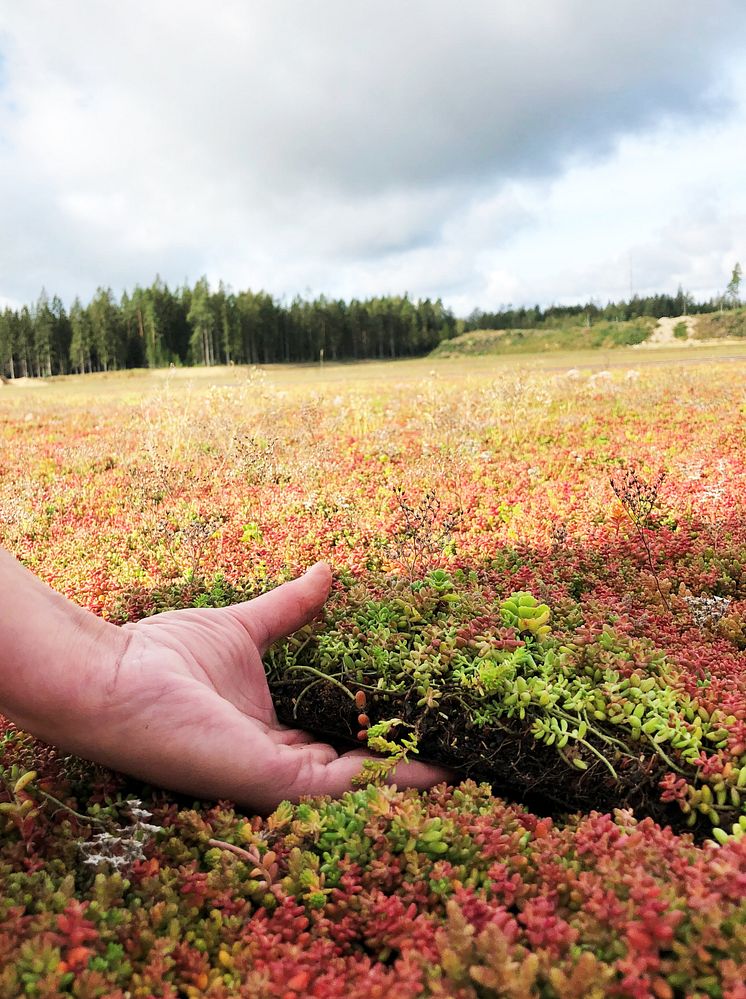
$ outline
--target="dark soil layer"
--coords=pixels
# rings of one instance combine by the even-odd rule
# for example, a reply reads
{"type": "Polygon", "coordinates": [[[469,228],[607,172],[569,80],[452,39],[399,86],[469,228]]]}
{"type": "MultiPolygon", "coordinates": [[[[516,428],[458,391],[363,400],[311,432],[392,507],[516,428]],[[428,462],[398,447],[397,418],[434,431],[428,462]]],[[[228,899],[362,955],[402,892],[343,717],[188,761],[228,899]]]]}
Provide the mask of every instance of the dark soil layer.
{"type": "MultiPolygon", "coordinates": [[[[645,754],[645,744],[628,742],[630,756],[613,761],[618,775],[617,781],[599,759],[580,746],[573,752],[587,763],[587,770],[570,769],[554,749],[533,738],[530,731],[534,716],[529,715],[523,720],[507,719],[499,726],[476,726],[468,719],[459,693],[445,693],[434,711],[423,713],[412,697],[370,694],[365,708],[372,724],[393,715],[412,725],[418,733],[418,759],[451,767],[465,777],[489,783],[498,795],[521,802],[535,812],[555,817],[573,812],[597,810],[605,813],[616,808],[631,808],[639,819],[647,816],[680,832],[689,832],[701,841],[711,830],[711,825],[702,817],[693,828],[685,825],[685,817],[677,805],[661,801],[657,784],[668,768],[656,754],[645,754]]],[[[357,707],[337,684],[321,680],[309,686],[308,679],[270,679],[270,687],[280,721],[315,732],[340,748],[349,744],[360,746],[357,707]]],[[[603,751],[603,745],[589,734],[588,741],[603,751]]],[[[375,686],[377,677],[367,677],[364,686],[375,686]]],[[[612,726],[599,728],[619,738],[612,726]]]]}

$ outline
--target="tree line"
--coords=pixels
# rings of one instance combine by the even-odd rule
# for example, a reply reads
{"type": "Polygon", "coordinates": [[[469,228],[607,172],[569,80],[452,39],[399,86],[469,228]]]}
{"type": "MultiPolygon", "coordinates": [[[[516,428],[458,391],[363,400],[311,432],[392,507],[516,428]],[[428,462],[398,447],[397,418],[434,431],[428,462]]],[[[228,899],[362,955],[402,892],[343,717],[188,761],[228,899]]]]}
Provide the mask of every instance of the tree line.
{"type": "Polygon", "coordinates": [[[77,298],[67,311],[59,297],[42,292],[34,306],[0,312],[0,373],[8,378],[46,376],[141,367],[153,368],[173,365],[261,364],[399,357],[423,355],[456,332],[456,319],[440,300],[411,300],[407,295],[381,297],[347,302],[319,297],[310,301],[297,298],[286,305],[264,292],[243,291],[235,293],[222,283],[213,291],[206,278],[174,290],[158,278],[151,286],[124,293],[118,302],[110,289],[99,288],[87,306],[77,298]]]}
{"type": "Polygon", "coordinates": [[[737,263],[724,295],[699,304],[680,287],[675,295],[632,296],[629,300],[561,306],[505,307],[496,311],[474,310],[467,319],[457,319],[440,299],[412,301],[408,296],[387,296],[347,302],[321,296],[309,301],[296,297],[287,305],[265,292],[248,290],[235,293],[221,282],[214,291],[203,276],[194,286],[171,289],[158,277],[150,286],[123,293],[118,302],[110,288],[100,288],[86,306],[77,297],[68,311],[59,297],[42,292],[34,305],[0,312],[0,377],[13,378],[174,365],[257,364],[392,358],[423,355],[460,333],[477,329],[533,329],[688,314],[712,312],[740,304],[741,267],[737,263]]]}
{"type": "Polygon", "coordinates": [[[600,321],[627,321],[645,317],[656,318],[713,312],[723,308],[725,304],[738,304],[737,299],[739,281],[735,286],[735,296],[732,291],[733,277],[724,295],[704,302],[695,302],[691,295],[680,288],[675,295],[661,294],[646,296],[635,295],[626,300],[611,302],[604,305],[592,300],[584,304],[521,307],[515,308],[508,306],[496,311],[474,310],[464,322],[464,332],[480,329],[516,329],[555,328],[567,325],[585,324],[589,326],[600,321]]]}

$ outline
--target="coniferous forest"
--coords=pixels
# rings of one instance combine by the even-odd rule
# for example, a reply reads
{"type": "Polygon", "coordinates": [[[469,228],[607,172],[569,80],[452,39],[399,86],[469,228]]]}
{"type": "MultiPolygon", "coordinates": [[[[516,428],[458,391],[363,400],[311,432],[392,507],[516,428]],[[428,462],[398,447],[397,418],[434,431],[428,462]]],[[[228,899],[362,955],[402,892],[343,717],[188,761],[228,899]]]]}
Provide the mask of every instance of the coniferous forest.
{"type": "Polygon", "coordinates": [[[351,360],[423,355],[456,332],[455,316],[438,300],[411,301],[407,296],[375,298],[347,303],[320,297],[310,302],[296,298],[286,305],[264,292],[231,292],[222,283],[213,291],[204,277],[192,286],[172,290],[158,278],[149,288],[137,288],[117,301],[110,289],[100,288],[86,306],[77,298],[67,310],[59,298],[42,293],[34,305],[0,313],[0,372],[9,378],[175,365],[260,364],[330,360],[351,360]]]}
{"type": "Polygon", "coordinates": [[[621,320],[715,310],[718,302],[695,303],[688,294],[637,296],[619,303],[510,308],[492,312],[476,310],[466,319],[459,319],[438,299],[411,300],[406,294],[346,302],[321,296],[313,300],[294,299],[288,304],[263,291],[232,291],[221,282],[215,291],[203,276],[194,286],[172,289],[158,277],[148,288],[137,287],[117,300],[110,288],[99,288],[87,305],[76,299],[67,309],[59,297],[42,292],[34,304],[0,312],[0,376],[15,378],[174,365],[262,364],[393,358],[424,355],[444,341],[466,330],[552,327],[579,321],[621,320]]]}

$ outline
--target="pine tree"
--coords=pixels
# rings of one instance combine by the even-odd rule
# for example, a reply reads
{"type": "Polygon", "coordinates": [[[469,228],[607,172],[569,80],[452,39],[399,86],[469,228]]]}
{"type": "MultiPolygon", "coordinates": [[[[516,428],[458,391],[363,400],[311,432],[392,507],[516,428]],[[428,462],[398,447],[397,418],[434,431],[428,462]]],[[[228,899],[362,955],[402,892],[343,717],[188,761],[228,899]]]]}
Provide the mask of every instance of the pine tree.
{"type": "Polygon", "coordinates": [[[196,284],[191,297],[191,303],[187,318],[192,328],[192,334],[190,340],[190,348],[193,361],[207,366],[215,364],[214,336],[215,326],[215,319],[210,300],[210,293],[207,278],[203,276],[196,284]]]}
{"type": "Polygon", "coordinates": [[[70,344],[70,360],[72,369],[82,373],[93,371],[92,356],[93,336],[89,317],[82,305],[79,298],[76,298],[70,312],[71,339],[70,344]]]}
{"type": "Polygon", "coordinates": [[[740,303],[739,293],[742,276],[742,271],[740,263],[736,262],[732,272],[731,278],[726,289],[726,298],[730,303],[732,308],[736,308],[740,303]]]}

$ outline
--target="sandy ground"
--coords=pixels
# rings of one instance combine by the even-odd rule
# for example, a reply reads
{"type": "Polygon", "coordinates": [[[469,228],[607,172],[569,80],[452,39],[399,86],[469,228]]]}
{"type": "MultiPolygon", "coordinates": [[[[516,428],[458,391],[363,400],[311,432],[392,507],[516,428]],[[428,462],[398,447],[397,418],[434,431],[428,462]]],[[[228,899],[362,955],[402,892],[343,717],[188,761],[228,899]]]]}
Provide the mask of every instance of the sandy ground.
{"type": "Polygon", "coordinates": [[[711,339],[693,339],[698,320],[698,316],[679,316],[677,317],[664,317],[658,320],[658,324],[648,340],[633,346],[633,350],[662,348],[702,347],[716,343],[724,345],[731,344],[743,344],[743,339],[730,337],[711,339]],[[687,327],[688,335],[687,339],[678,338],[673,335],[676,325],[683,322],[687,327]]]}
{"type": "Polygon", "coordinates": [[[658,324],[647,341],[637,345],[634,349],[650,348],[691,346],[705,343],[708,341],[699,341],[692,339],[697,322],[697,317],[691,316],[680,316],[676,317],[664,317],[659,319],[658,324]],[[679,323],[684,323],[687,328],[687,339],[675,337],[674,330],[679,323]]]}

